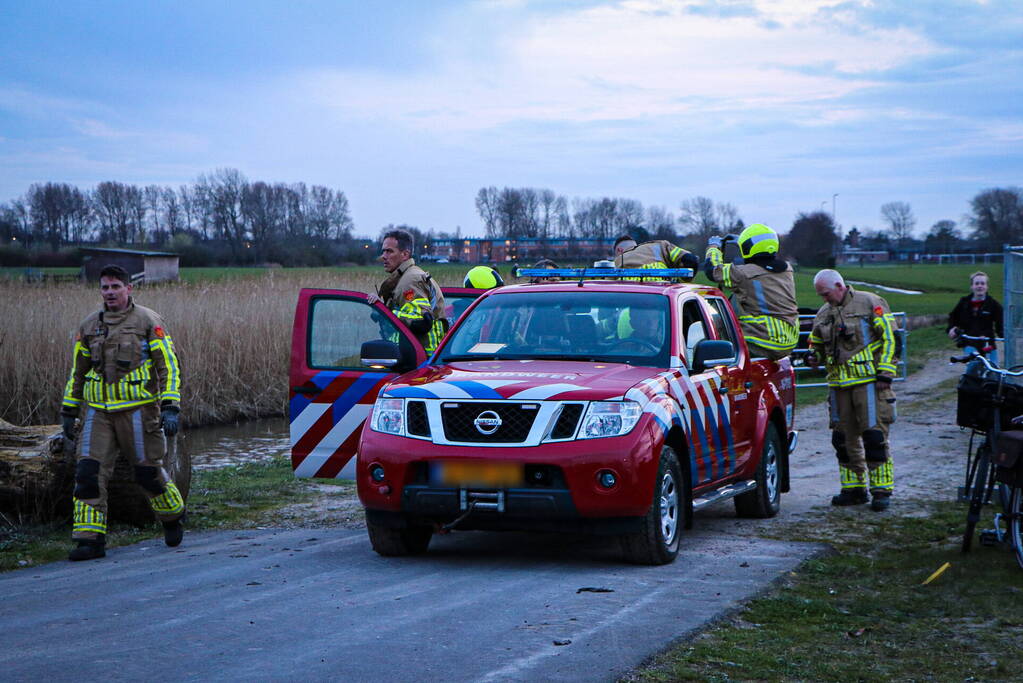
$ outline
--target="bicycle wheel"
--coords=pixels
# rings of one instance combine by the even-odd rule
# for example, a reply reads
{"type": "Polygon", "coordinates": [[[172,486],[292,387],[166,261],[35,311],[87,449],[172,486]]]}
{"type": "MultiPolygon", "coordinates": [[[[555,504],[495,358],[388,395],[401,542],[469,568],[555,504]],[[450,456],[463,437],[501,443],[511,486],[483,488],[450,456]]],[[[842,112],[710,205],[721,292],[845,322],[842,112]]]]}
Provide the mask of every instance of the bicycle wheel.
{"type": "Polygon", "coordinates": [[[1023,520],[1020,515],[1023,515],[1023,488],[1013,488],[1011,496],[1009,510],[1009,538],[1016,557],[1017,562],[1022,569],[1023,567],[1023,520]]]}
{"type": "Polygon", "coordinates": [[[990,498],[990,494],[992,481],[989,473],[990,449],[987,440],[977,449],[975,475],[971,483],[970,492],[970,501],[962,544],[962,552],[966,553],[970,551],[976,525],[979,520],[981,510],[985,500],[990,498]]]}

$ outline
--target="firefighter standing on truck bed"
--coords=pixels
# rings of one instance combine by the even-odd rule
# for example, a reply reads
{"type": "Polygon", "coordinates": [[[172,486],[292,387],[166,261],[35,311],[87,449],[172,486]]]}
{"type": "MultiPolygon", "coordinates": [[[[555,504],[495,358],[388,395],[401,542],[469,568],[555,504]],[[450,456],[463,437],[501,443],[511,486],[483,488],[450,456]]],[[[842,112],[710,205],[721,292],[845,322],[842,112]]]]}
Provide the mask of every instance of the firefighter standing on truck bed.
{"type": "Polygon", "coordinates": [[[868,502],[867,487],[869,482],[872,510],[883,511],[889,507],[894,481],[888,442],[889,425],[896,419],[896,409],[892,383],[895,373],[895,323],[887,303],[881,296],[847,287],[838,271],[827,269],[817,273],[814,280],[815,290],[826,302],[817,312],[809,340],[812,352],[807,358],[807,365],[816,366],[822,357],[826,365],[832,438],[840,468],[841,492],[832,498],[832,504],[840,506],[862,504],[868,502]]]}
{"type": "MultiPolygon", "coordinates": [[[[614,247],[614,260],[616,268],[664,269],[671,268],[693,268],[694,276],[699,264],[698,258],[692,253],[665,240],[658,240],[646,242],[639,244],[629,235],[622,235],[615,240],[614,247]]],[[[692,280],[691,276],[686,281],[692,280]]]]}
{"type": "Polygon", "coordinates": [[[751,224],[736,238],[715,236],[709,240],[704,263],[705,275],[720,287],[732,290],[738,302],[737,313],[742,332],[752,355],[778,360],[789,355],[796,346],[799,335],[798,310],[795,294],[793,271],[787,262],[778,258],[779,241],[775,232],[764,224],[751,224]],[[724,241],[737,238],[743,264],[724,263],[722,252],[724,241]]]}
{"type": "Polygon", "coordinates": [[[173,547],[179,545],[184,534],[181,519],[185,510],[183,497],[162,466],[166,450],[166,437],[177,434],[180,399],[180,368],[169,333],[158,313],[134,303],[129,275],[122,267],[108,265],[100,271],[100,288],[105,306],[83,320],[79,327],[74,346],[72,368],[62,402],[63,431],[69,439],[74,439],[75,419],[81,417],[82,427],[77,439],[77,461],[73,502],[73,539],[78,545],[68,554],[71,561],[88,560],[105,556],[105,537],[107,529],[107,483],[120,451],[133,463],[135,479],[148,496],[153,509],[164,528],[166,545],[173,547]]]}
{"type": "Polygon", "coordinates": [[[371,293],[367,297],[370,304],[382,301],[409,329],[417,338],[429,355],[435,350],[448,328],[448,322],[444,316],[445,302],[440,288],[427,272],[418,267],[412,257],[414,245],[412,234],[404,230],[397,229],[386,232],[382,243],[381,260],[389,276],[380,286],[377,294],[371,293]]]}

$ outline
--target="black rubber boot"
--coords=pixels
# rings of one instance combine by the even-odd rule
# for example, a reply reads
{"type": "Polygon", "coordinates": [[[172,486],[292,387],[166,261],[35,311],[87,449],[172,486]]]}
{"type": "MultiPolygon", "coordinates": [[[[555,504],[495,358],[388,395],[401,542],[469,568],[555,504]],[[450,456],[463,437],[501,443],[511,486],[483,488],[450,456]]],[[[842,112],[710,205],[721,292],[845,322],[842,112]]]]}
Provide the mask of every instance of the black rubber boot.
{"type": "Polygon", "coordinates": [[[68,557],[69,561],[81,561],[101,558],[105,557],[105,537],[101,535],[98,539],[80,540],[77,541],[78,545],[70,551],[68,557]]]}
{"type": "Polygon", "coordinates": [[[847,506],[865,504],[869,502],[868,494],[865,488],[854,488],[852,489],[843,489],[840,493],[832,498],[831,503],[834,506],[847,506]]]}
{"type": "Polygon", "coordinates": [[[884,511],[888,509],[891,503],[891,493],[887,492],[877,492],[872,494],[871,509],[878,512],[884,511]]]}
{"type": "Polygon", "coordinates": [[[162,522],[164,530],[165,544],[170,547],[175,547],[179,545],[183,538],[183,526],[181,520],[180,519],[170,522],[162,522]]]}

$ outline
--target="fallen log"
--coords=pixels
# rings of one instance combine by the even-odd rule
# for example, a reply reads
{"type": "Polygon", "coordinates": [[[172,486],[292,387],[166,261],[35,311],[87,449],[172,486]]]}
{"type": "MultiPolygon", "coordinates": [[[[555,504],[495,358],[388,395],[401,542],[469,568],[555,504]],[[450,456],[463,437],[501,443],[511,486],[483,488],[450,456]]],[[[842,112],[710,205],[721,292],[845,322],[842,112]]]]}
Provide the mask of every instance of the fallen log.
{"type": "MultiPolygon", "coordinates": [[[[17,426],[0,419],[0,510],[13,522],[70,520],[72,508],[71,499],[74,486],[75,464],[74,443],[65,439],[59,425],[17,426]]],[[[154,517],[146,496],[135,482],[132,466],[124,456],[119,456],[108,486],[109,515],[111,520],[143,526],[152,522],[154,517]]],[[[171,447],[164,466],[187,500],[191,474],[190,456],[176,448],[171,447]]]]}

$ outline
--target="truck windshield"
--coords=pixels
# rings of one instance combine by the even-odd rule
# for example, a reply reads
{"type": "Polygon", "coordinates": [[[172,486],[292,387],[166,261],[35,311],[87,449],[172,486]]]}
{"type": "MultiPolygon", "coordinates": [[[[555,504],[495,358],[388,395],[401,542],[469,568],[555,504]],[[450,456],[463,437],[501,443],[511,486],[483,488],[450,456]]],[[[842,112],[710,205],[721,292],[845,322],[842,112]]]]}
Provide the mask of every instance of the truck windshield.
{"type": "Polygon", "coordinates": [[[669,298],[659,294],[585,291],[575,292],[520,292],[494,295],[481,302],[453,332],[440,357],[441,362],[460,360],[503,360],[536,359],[595,361],[662,367],[668,367],[670,351],[669,298]]]}

